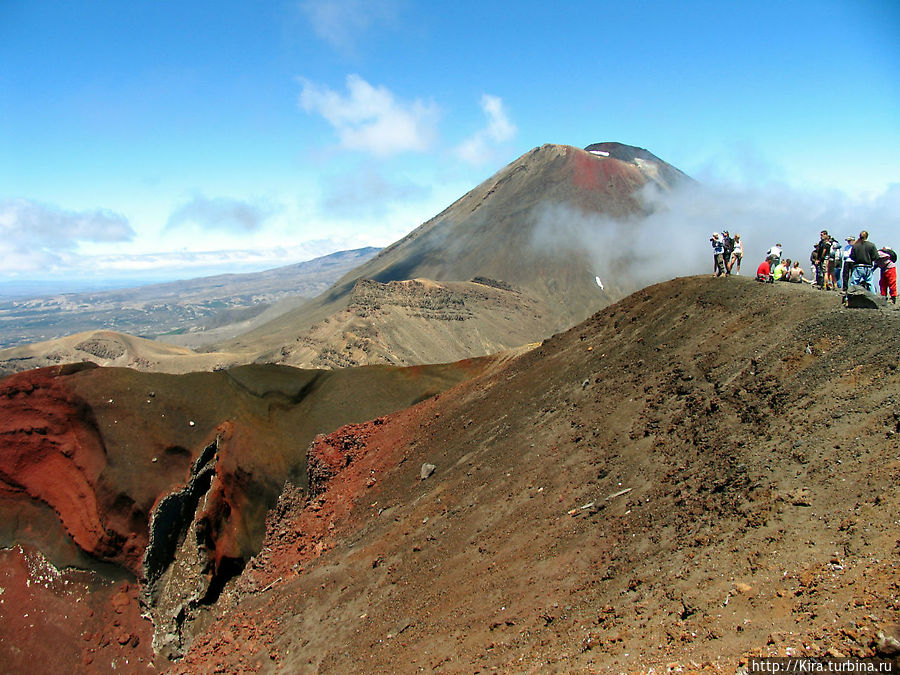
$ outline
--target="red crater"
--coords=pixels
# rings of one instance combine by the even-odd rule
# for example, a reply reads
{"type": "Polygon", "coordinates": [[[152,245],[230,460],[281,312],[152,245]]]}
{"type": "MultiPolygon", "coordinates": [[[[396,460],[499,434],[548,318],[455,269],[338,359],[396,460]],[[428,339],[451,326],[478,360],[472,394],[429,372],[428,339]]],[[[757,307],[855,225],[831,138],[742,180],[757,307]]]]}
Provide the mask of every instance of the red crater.
{"type": "MultiPolygon", "coordinates": [[[[107,454],[91,408],[64,385],[62,377],[85,367],[75,366],[67,368],[51,367],[14,375],[0,382],[0,403],[5,411],[0,421],[0,436],[5,450],[0,457],[0,490],[7,498],[28,497],[52,508],[72,540],[88,555],[120,564],[133,572],[137,572],[147,533],[109,528],[102,520],[103,505],[98,502],[97,482],[107,463],[107,454]]],[[[0,515],[5,513],[5,500],[0,505],[0,515]]]]}

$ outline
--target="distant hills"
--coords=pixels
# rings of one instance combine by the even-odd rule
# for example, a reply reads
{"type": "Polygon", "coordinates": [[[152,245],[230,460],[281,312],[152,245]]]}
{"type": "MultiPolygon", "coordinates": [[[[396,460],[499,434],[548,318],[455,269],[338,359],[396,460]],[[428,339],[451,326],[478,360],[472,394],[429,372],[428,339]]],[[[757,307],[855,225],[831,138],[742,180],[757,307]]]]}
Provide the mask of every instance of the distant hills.
{"type": "Polygon", "coordinates": [[[104,329],[151,338],[170,333],[198,332],[253,319],[273,305],[289,298],[288,307],[295,307],[303,300],[319,294],[343,275],[377,253],[378,248],[365,248],[339,252],[304,262],[256,273],[226,274],[124,289],[0,299],[0,348],[57,338],[89,330],[104,329]]]}

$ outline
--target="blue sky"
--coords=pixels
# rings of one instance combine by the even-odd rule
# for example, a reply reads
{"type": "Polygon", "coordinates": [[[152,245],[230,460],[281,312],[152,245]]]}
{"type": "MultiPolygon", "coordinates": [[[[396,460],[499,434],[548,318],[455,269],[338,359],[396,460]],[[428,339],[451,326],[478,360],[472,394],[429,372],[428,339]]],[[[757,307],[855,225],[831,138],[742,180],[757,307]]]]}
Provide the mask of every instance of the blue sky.
{"type": "Polygon", "coordinates": [[[828,203],[842,214],[841,226],[859,228],[853,214],[879,215],[883,232],[900,240],[900,224],[889,213],[900,201],[900,2],[859,0],[796,2],[651,1],[533,2],[370,0],[239,2],[115,2],[0,0],[0,284],[17,278],[50,280],[183,278],[217,271],[262,269],[345,248],[388,244],[410,231],[518,156],[545,142],[582,146],[608,140],[638,145],[735,199],[774,187],[793,204],[828,203]]]}

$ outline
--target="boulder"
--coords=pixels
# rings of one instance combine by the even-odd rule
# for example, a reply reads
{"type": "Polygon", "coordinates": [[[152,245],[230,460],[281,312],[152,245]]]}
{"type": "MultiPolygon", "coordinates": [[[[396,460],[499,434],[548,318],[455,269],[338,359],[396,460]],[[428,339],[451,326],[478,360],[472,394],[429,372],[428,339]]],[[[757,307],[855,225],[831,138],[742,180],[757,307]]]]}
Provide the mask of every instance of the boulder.
{"type": "Polygon", "coordinates": [[[878,297],[862,286],[851,285],[845,297],[845,301],[848,308],[876,309],[880,309],[880,303],[878,297]]]}

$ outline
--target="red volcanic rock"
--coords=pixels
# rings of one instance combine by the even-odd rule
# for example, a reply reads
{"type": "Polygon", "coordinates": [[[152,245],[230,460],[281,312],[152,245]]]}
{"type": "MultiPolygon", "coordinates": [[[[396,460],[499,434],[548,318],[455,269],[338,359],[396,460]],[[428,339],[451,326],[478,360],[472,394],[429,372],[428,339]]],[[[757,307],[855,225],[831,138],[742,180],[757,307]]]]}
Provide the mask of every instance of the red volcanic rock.
{"type": "Polygon", "coordinates": [[[151,625],[142,619],[137,599],[137,586],[130,582],[105,580],[95,573],[76,571],[59,571],[37,551],[17,547],[0,550],[0,658],[0,669],[6,673],[68,673],[151,672],[154,658],[150,639],[151,625]]]}
{"type": "MultiPolygon", "coordinates": [[[[304,564],[328,551],[342,535],[347,520],[353,513],[367,489],[373,486],[383,474],[402,460],[398,455],[403,440],[408,437],[431,405],[426,401],[408,409],[361,424],[347,425],[330,434],[317,436],[308,450],[309,491],[288,484],[267,520],[266,547],[252,559],[239,583],[244,590],[270,587],[286,578],[285,570],[289,568],[295,574],[301,571],[304,564]]],[[[199,654],[208,654],[208,647],[200,647],[199,654]]]]}
{"type": "Polygon", "coordinates": [[[607,195],[614,204],[616,199],[622,200],[627,205],[624,210],[636,212],[641,208],[635,193],[646,183],[646,179],[635,165],[619,161],[604,161],[589,153],[583,152],[573,152],[571,156],[573,181],[577,188],[597,194],[607,195]]]}
{"type": "MultiPolygon", "coordinates": [[[[93,651],[84,655],[83,663],[107,663],[107,650],[141,645],[175,658],[190,641],[190,625],[212,609],[226,585],[259,549],[265,530],[265,517],[288,480],[306,486],[306,448],[316,434],[402,408],[472,376],[493,363],[488,359],[459,366],[438,366],[407,372],[397,368],[372,368],[341,372],[303,371],[286,367],[248,366],[221,372],[175,376],[89,366],[55,367],[13,375],[0,381],[0,546],[23,544],[39,551],[58,568],[73,566],[94,571],[98,583],[125,578],[142,582],[141,597],[155,625],[146,622],[141,631],[121,620],[114,630],[83,629],[77,637],[88,634],[93,651]]],[[[17,649],[12,624],[0,624],[0,663],[7,663],[17,649]]],[[[138,611],[136,583],[126,596],[116,595],[110,610],[117,615],[138,611]]],[[[43,612],[44,595],[33,595],[24,600],[23,613],[43,612]]],[[[70,614],[88,627],[90,615],[70,614]]]]}
{"type": "Polygon", "coordinates": [[[0,418],[0,438],[5,449],[0,455],[0,491],[7,497],[26,496],[47,504],[55,511],[69,535],[82,550],[93,557],[117,562],[137,573],[146,538],[145,533],[110,529],[104,522],[97,492],[98,478],[106,467],[107,454],[91,407],[61,383],[60,376],[70,374],[88,366],[63,368],[53,367],[18,374],[0,381],[0,405],[5,413],[0,418]]]}
{"type": "Polygon", "coordinates": [[[316,496],[325,490],[330,480],[348,466],[365,451],[367,440],[373,430],[384,423],[384,418],[378,418],[368,423],[357,425],[348,425],[331,434],[317,436],[307,452],[307,472],[309,479],[309,491],[312,496],[316,496]]]}

